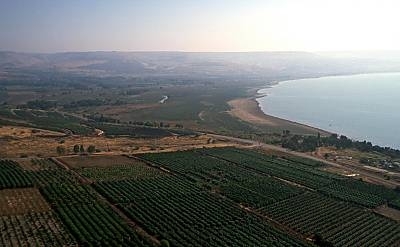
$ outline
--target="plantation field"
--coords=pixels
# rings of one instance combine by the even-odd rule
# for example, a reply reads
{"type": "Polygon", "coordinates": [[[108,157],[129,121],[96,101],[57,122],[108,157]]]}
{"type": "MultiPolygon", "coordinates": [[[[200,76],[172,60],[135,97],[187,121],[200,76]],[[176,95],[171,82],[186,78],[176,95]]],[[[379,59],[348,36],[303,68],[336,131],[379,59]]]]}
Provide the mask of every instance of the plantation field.
{"type": "Polygon", "coordinates": [[[24,170],[15,162],[11,160],[0,160],[0,189],[9,188],[21,188],[28,187],[32,186],[32,181],[30,177],[28,172],[24,170]]]}
{"type": "Polygon", "coordinates": [[[302,159],[285,158],[263,155],[252,151],[230,148],[220,148],[218,149],[207,149],[185,152],[154,154],[144,154],[139,157],[151,163],[178,173],[193,181],[198,182],[215,193],[228,197],[233,201],[245,206],[252,212],[272,220],[300,234],[306,238],[313,238],[317,235],[334,246],[353,246],[362,243],[358,246],[397,246],[400,242],[400,224],[390,219],[377,215],[373,211],[368,209],[400,197],[396,191],[379,186],[326,173],[318,169],[324,165],[302,159]]]}
{"type": "Polygon", "coordinates": [[[6,189],[0,190],[0,216],[19,215],[21,214],[47,212],[50,211],[50,207],[42,196],[37,189],[33,188],[23,188],[19,189],[6,189]]]}
{"type": "Polygon", "coordinates": [[[49,246],[76,246],[77,244],[73,238],[58,220],[56,216],[51,212],[43,212],[41,213],[29,213],[21,215],[5,216],[0,216],[0,227],[1,231],[0,235],[1,239],[0,246],[8,247],[19,246],[40,246],[44,247],[49,246]]]}
{"type": "MultiPolygon", "coordinates": [[[[22,184],[29,188],[7,189],[0,190],[1,208],[0,206],[1,218],[0,225],[2,246],[125,246],[149,246],[150,244],[135,232],[91,187],[79,184],[80,178],[70,171],[61,167],[49,160],[41,159],[34,159],[30,162],[36,169],[22,169],[17,162],[6,160],[0,160],[0,167],[13,176],[6,180],[10,182],[6,184],[9,188],[18,187],[20,181],[30,181],[22,184]]],[[[23,165],[28,167],[28,162],[23,165]]]]}
{"type": "Polygon", "coordinates": [[[138,160],[124,156],[114,155],[116,156],[95,155],[97,156],[79,156],[67,157],[60,159],[63,162],[76,171],[84,177],[89,179],[92,181],[108,181],[146,177],[157,177],[165,174],[161,171],[150,167],[146,164],[138,160]]]}
{"type": "Polygon", "coordinates": [[[315,165],[313,160],[308,163],[303,162],[297,162],[289,159],[269,156],[251,151],[229,148],[224,149],[206,149],[204,153],[236,164],[256,171],[265,174],[287,180],[308,188],[312,190],[316,190],[323,194],[366,207],[372,208],[393,200],[399,198],[399,194],[393,190],[385,187],[364,182],[348,178],[322,171],[315,165]]]}
{"type": "Polygon", "coordinates": [[[314,193],[307,193],[279,203],[273,204],[261,209],[260,211],[280,222],[306,235],[312,236],[317,233],[325,239],[333,243],[337,246],[394,246],[399,244],[400,230],[400,226],[397,222],[378,216],[371,212],[366,212],[356,207],[324,197],[314,193]]]}
{"type": "Polygon", "coordinates": [[[395,207],[400,197],[397,191],[360,181],[328,173],[322,170],[324,164],[302,158],[271,156],[248,150],[227,147],[223,148],[205,148],[186,151],[138,154],[134,157],[97,155],[62,157],[62,163],[49,159],[24,159],[22,165],[12,160],[0,160],[0,181],[3,187],[0,191],[0,212],[1,246],[48,246],[50,242],[55,246],[158,246],[160,241],[167,240],[171,246],[327,246],[398,246],[400,242],[400,223],[377,214],[376,207],[386,204],[395,207]]]}
{"type": "Polygon", "coordinates": [[[139,156],[169,170],[181,174],[191,180],[203,183],[215,190],[219,191],[233,200],[246,205],[259,206],[264,205],[290,197],[303,192],[302,188],[290,185],[270,176],[265,176],[254,171],[241,166],[236,165],[227,161],[218,159],[192,151],[187,152],[148,154],[144,154],[139,156]]]}
{"type": "Polygon", "coordinates": [[[206,192],[194,184],[188,181],[175,176],[166,176],[156,179],[152,178],[139,180],[129,180],[114,182],[102,182],[96,185],[97,190],[115,203],[130,217],[134,219],[150,233],[164,239],[168,239],[173,246],[268,246],[272,245],[289,246],[305,246],[306,244],[290,237],[281,231],[265,223],[261,218],[248,214],[233,203],[206,192]]]}
{"type": "Polygon", "coordinates": [[[111,181],[127,179],[136,179],[144,177],[157,177],[166,175],[161,171],[151,168],[146,165],[137,162],[136,164],[126,165],[117,165],[110,167],[100,167],[80,168],[75,170],[85,177],[93,181],[111,181]]]}
{"type": "Polygon", "coordinates": [[[29,110],[14,109],[11,114],[13,119],[16,121],[23,121],[24,125],[55,131],[61,131],[68,130],[76,134],[88,134],[92,132],[92,128],[84,124],[82,124],[82,120],[78,118],[71,115],[62,113],[55,111],[29,110]]]}
{"type": "Polygon", "coordinates": [[[66,163],[72,168],[103,167],[107,167],[117,165],[134,165],[141,162],[139,162],[133,159],[131,159],[125,156],[117,155],[113,156],[107,155],[93,155],[91,156],[75,156],[59,158],[60,160],[65,162],[66,163]]]}

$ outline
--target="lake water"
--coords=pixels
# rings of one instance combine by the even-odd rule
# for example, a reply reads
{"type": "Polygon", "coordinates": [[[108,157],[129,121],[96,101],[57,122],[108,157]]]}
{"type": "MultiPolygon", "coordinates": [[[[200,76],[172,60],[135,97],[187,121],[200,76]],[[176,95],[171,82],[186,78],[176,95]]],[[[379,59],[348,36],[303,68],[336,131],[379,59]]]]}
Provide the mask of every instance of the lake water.
{"type": "Polygon", "coordinates": [[[267,114],[305,124],[347,136],[353,139],[370,141],[374,144],[400,149],[400,73],[385,73],[383,74],[369,74],[346,76],[339,76],[294,80],[282,82],[270,88],[263,89],[258,92],[267,95],[257,99],[263,112],[267,114]]]}

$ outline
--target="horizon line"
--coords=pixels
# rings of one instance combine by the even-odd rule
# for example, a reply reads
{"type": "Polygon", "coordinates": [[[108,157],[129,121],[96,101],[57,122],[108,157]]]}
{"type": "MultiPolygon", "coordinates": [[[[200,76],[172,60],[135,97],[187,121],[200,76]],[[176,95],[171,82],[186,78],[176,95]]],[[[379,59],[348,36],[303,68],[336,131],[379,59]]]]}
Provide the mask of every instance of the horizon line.
{"type": "Polygon", "coordinates": [[[327,50],[317,51],[295,50],[265,50],[243,51],[196,51],[174,50],[88,50],[84,51],[82,50],[60,51],[43,52],[39,51],[27,51],[5,50],[0,50],[1,53],[12,53],[35,54],[51,54],[74,53],[94,53],[98,52],[111,53],[167,53],[285,53],[290,53],[288,52],[297,53],[335,53],[358,52],[400,52],[400,50],[381,49],[363,50],[327,50]]]}

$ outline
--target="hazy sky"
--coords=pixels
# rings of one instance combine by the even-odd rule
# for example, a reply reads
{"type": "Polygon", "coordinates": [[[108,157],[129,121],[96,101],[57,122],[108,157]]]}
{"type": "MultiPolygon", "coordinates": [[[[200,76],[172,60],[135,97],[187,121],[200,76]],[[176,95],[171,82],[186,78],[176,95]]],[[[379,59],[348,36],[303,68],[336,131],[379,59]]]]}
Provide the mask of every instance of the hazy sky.
{"type": "Polygon", "coordinates": [[[400,50],[400,0],[213,0],[144,0],[140,1],[126,0],[0,0],[0,50],[45,52],[66,51],[119,50],[133,51],[138,50],[220,51],[302,50],[307,51],[338,50],[400,50]]]}

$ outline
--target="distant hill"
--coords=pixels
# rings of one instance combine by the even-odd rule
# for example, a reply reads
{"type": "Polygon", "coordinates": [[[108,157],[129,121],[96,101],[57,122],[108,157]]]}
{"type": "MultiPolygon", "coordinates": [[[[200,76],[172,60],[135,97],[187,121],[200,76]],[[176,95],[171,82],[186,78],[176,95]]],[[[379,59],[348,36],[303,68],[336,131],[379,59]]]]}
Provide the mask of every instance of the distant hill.
{"type": "Polygon", "coordinates": [[[187,75],[191,76],[239,78],[260,77],[304,77],[328,75],[376,72],[400,71],[400,53],[364,53],[360,52],[356,53],[345,52],[339,53],[280,52],[211,52],[207,53],[183,52],[100,52],[72,52],[47,54],[33,53],[0,52],[0,71],[21,70],[44,70],[69,71],[80,73],[102,75],[142,76],[147,75],[157,76],[164,75],[187,75]]]}

